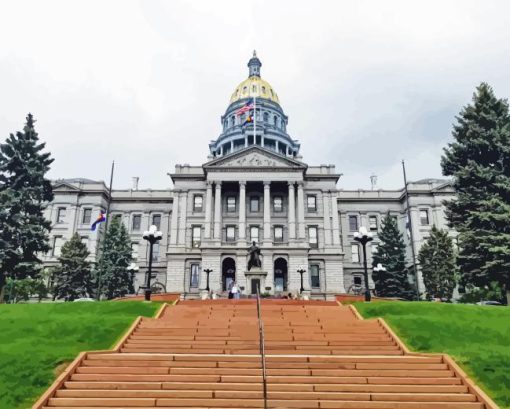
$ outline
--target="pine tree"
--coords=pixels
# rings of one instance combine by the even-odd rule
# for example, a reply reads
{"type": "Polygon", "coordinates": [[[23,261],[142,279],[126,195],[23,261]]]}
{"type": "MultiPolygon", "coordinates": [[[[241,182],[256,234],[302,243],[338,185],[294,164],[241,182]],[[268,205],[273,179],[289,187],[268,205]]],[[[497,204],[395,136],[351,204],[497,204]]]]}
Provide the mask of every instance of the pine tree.
{"type": "Polygon", "coordinates": [[[453,177],[454,188],[457,192],[457,198],[446,203],[449,223],[459,234],[459,248],[458,263],[463,284],[485,287],[496,281],[507,293],[507,299],[510,303],[510,121],[507,101],[496,97],[491,87],[483,82],[474,92],[472,104],[463,108],[452,131],[454,141],[445,148],[441,163],[444,175],[453,177]]]}
{"type": "Polygon", "coordinates": [[[418,257],[424,282],[427,292],[427,299],[437,298],[451,300],[454,289],[456,285],[456,266],[453,242],[446,231],[432,226],[430,235],[420,249],[418,257]]]}
{"type": "Polygon", "coordinates": [[[399,230],[395,218],[389,214],[383,219],[381,231],[378,236],[380,240],[377,251],[373,256],[373,267],[380,263],[385,269],[385,271],[373,271],[372,275],[375,285],[377,295],[381,297],[396,297],[410,299],[414,297],[408,280],[405,259],[405,246],[402,235],[399,230]]]}
{"type": "Polygon", "coordinates": [[[100,293],[109,299],[122,296],[134,292],[133,284],[131,278],[131,274],[127,271],[132,259],[131,241],[126,228],[118,218],[113,218],[105,235],[103,243],[101,247],[101,254],[97,266],[96,274],[100,293]]]}
{"type": "Polygon", "coordinates": [[[32,114],[28,114],[26,124],[22,132],[17,132],[16,135],[10,134],[5,143],[0,145],[0,303],[3,299],[3,291],[7,276],[13,279],[23,279],[37,276],[41,268],[41,262],[37,254],[49,251],[48,236],[51,226],[49,221],[44,218],[43,212],[48,203],[53,199],[51,182],[44,177],[53,161],[50,157],[50,153],[44,152],[45,144],[40,142],[37,133],[34,128],[35,121],[32,114]]]}
{"type": "Polygon", "coordinates": [[[55,285],[54,286],[54,297],[59,298],[64,298],[70,302],[76,298],[90,296],[93,288],[91,268],[90,262],[86,260],[89,255],[86,244],[82,243],[80,236],[76,232],[70,240],[65,243],[62,247],[60,257],[58,258],[60,265],[56,270],[54,274],[55,285]]]}

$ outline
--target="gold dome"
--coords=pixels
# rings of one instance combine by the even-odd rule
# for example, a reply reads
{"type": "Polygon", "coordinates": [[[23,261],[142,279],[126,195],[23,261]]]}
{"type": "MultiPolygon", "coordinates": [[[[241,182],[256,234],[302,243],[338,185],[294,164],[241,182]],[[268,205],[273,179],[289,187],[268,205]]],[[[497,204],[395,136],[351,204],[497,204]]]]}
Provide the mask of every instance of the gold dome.
{"type": "Polygon", "coordinates": [[[239,84],[236,88],[231,97],[230,104],[244,98],[254,97],[267,99],[279,104],[279,99],[276,93],[273,88],[269,83],[258,76],[253,75],[239,84]]]}

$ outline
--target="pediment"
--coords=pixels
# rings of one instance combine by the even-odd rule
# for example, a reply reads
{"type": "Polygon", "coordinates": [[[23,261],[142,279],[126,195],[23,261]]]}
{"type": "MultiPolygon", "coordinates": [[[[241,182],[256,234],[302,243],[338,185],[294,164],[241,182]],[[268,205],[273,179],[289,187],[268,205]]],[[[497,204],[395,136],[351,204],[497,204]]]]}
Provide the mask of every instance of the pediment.
{"type": "Polygon", "coordinates": [[[235,152],[224,157],[213,160],[203,165],[207,169],[231,169],[240,168],[244,169],[249,168],[272,169],[283,169],[305,169],[307,166],[299,161],[279,155],[269,150],[257,146],[254,146],[235,152]]]}
{"type": "Polygon", "coordinates": [[[66,192],[75,192],[80,191],[80,189],[70,184],[63,182],[57,182],[53,187],[53,191],[66,192]]]}
{"type": "Polygon", "coordinates": [[[450,193],[450,192],[454,191],[453,183],[450,181],[449,181],[431,190],[434,192],[446,192],[450,193]]]}

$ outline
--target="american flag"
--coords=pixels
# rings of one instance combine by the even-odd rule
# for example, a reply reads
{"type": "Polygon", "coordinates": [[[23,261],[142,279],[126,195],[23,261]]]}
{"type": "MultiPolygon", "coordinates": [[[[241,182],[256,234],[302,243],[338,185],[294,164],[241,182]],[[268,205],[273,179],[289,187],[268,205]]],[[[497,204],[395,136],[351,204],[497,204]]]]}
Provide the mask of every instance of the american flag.
{"type": "Polygon", "coordinates": [[[254,109],[254,104],[253,99],[250,99],[247,103],[235,112],[236,115],[239,116],[246,112],[251,111],[249,110],[254,109]]]}

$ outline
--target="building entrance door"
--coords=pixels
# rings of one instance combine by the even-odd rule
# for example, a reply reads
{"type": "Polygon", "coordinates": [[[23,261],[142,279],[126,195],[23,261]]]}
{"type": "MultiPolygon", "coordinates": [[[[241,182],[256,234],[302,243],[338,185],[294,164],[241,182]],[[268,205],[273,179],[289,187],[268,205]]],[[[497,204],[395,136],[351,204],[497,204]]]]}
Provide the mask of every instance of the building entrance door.
{"type": "Polygon", "coordinates": [[[232,285],[236,278],[235,277],[236,269],[235,262],[232,258],[228,257],[223,260],[222,267],[222,291],[229,291],[232,285]]]}
{"type": "Polygon", "coordinates": [[[274,284],[275,292],[283,292],[287,290],[288,273],[287,268],[287,261],[282,258],[277,258],[274,263],[274,284]]]}
{"type": "Polygon", "coordinates": [[[256,295],[257,293],[257,288],[258,290],[260,295],[260,279],[255,279],[254,277],[251,281],[251,293],[252,295],[256,295]]]}

